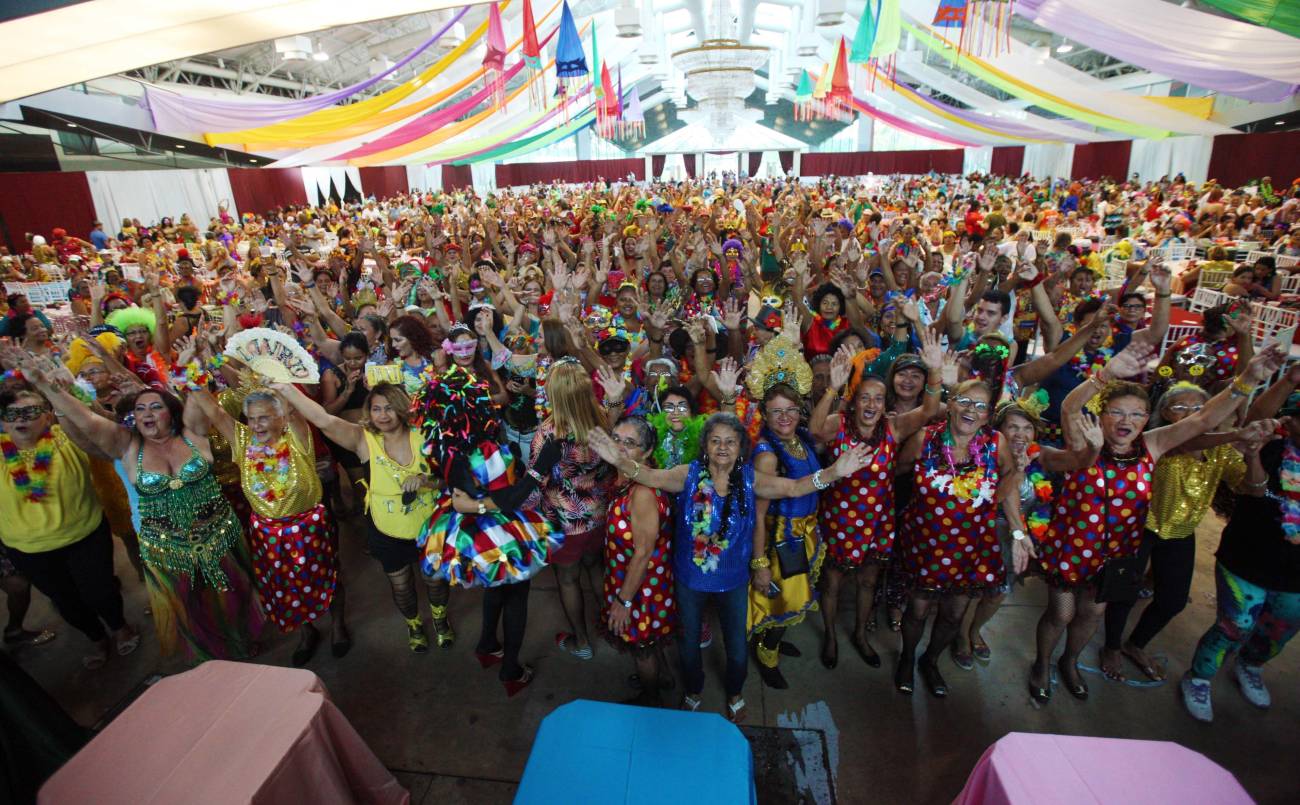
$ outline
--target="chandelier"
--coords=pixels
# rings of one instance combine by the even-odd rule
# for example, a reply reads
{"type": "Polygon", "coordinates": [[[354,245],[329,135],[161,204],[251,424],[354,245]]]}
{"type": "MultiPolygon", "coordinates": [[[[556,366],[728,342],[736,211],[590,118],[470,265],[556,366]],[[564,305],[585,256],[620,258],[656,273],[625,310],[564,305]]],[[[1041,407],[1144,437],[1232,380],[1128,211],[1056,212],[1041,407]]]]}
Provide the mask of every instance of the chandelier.
{"type": "Polygon", "coordinates": [[[671,54],[671,62],[685,77],[687,95],[696,102],[696,108],[682,112],[680,116],[688,122],[702,124],[712,135],[715,142],[721,142],[731,135],[741,122],[753,122],[762,118],[762,110],[746,108],[746,101],[756,89],[755,71],[769,62],[768,47],[743,44],[736,37],[736,28],[729,4],[726,0],[716,0],[713,9],[713,37],[704,40],[700,45],[671,54]]]}

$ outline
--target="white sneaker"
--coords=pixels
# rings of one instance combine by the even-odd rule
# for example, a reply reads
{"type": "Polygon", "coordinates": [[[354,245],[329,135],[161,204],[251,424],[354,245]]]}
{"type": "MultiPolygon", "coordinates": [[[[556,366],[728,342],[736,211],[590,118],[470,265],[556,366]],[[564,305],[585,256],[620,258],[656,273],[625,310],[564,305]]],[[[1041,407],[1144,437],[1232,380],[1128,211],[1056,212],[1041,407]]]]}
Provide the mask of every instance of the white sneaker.
{"type": "Polygon", "coordinates": [[[1234,677],[1244,697],[1253,705],[1261,709],[1268,709],[1271,704],[1271,697],[1262,679],[1262,667],[1249,665],[1238,658],[1234,670],[1234,677]]]}
{"type": "Polygon", "coordinates": [[[1183,702],[1192,717],[1201,722],[1210,723],[1213,719],[1211,700],[1211,681],[1197,678],[1188,675],[1183,678],[1180,685],[1183,702]]]}

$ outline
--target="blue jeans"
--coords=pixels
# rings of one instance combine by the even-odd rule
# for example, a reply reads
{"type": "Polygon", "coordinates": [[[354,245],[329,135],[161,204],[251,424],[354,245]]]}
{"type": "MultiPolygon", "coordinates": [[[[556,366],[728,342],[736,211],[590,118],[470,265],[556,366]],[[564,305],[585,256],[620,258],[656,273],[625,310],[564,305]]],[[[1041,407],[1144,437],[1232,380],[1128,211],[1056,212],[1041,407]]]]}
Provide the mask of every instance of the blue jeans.
{"type": "Polygon", "coordinates": [[[703,690],[704,672],[700,641],[705,603],[711,598],[716,602],[726,654],[725,690],[728,698],[740,695],[746,678],[748,661],[746,635],[748,611],[748,584],[743,584],[731,590],[719,593],[698,592],[685,586],[679,580],[675,588],[677,610],[682,636],[678,649],[683,669],[685,692],[689,695],[697,695],[703,690]]]}

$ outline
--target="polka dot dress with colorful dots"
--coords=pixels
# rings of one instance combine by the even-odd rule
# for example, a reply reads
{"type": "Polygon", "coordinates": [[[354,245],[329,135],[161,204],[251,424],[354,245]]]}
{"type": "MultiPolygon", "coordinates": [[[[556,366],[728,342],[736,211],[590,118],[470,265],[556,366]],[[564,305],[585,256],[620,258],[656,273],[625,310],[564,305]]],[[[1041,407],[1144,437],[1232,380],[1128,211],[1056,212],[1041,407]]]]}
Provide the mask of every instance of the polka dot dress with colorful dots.
{"type": "MultiPolygon", "coordinates": [[[[997,498],[980,501],[954,494],[950,485],[939,482],[935,474],[926,471],[927,460],[941,449],[945,423],[927,428],[921,458],[917,461],[915,473],[915,494],[903,517],[900,543],[894,552],[919,589],[940,593],[957,592],[975,593],[1000,588],[1004,583],[1005,568],[996,528],[997,498]]],[[[996,477],[996,442],[994,438],[992,463],[996,477]]],[[[990,479],[996,485],[997,477],[990,479]]]]}
{"type": "MultiPolygon", "coordinates": [[[[895,532],[894,503],[894,467],[897,447],[891,428],[885,428],[884,436],[873,452],[867,465],[850,477],[837,481],[821,496],[820,515],[829,559],[838,568],[849,571],[868,562],[887,562],[892,554],[895,532]]],[[[841,428],[831,447],[830,460],[837,459],[842,452],[862,442],[841,428]]]]}
{"type": "MultiPolygon", "coordinates": [[[[677,627],[677,616],[673,597],[672,545],[673,525],[670,495],[653,490],[659,515],[659,533],[650,555],[640,588],[634,597],[627,630],[621,635],[606,635],[611,642],[637,648],[649,646],[670,635],[677,627]]],[[[603,591],[605,604],[599,622],[607,625],[610,608],[623,606],[617,600],[634,553],[630,499],[633,486],[613,502],[608,512],[604,553],[606,571],[603,591]]]]}
{"type": "Polygon", "coordinates": [[[282,518],[266,518],[254,513],[251,517],[251,547],[256,588],[265,613],[285,632],[290,632],[324,614],[331,604],[337,581],[337,567],[333,544],[333,524],[322,503],[305,512],[282,518]]]}
{"type": "Polygon", "coordinates": [[[1040,561],[1050,583],[1055,586],[1080,586],[1093,583],[1106,559],[1134,555],[1142,539],[1151,495],[1154,464],[1143,442],[1139,457],[1121,461],[1104,453],[1092,466],[1069,473],[1061,486],[1048,533],[1040,548],[1040,561]]]}

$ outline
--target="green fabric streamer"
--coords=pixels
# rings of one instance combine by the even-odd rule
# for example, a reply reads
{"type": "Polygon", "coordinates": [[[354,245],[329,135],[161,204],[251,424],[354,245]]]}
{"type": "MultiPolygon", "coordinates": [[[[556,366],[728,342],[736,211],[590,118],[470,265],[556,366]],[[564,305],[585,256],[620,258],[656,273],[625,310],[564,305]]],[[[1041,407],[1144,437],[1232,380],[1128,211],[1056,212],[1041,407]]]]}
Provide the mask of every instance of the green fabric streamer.
{"type": "Polygon", "coordinates": [[[1201,0],[1207,4],[1239,18],[1283,33],[1295,37],[1300,37],[1300,4],[1293,0],[1201,0]]]}
{"type": "Polygon", "coordinates": [[[902,20],[899,0],[882,0],[879,9],[879,18],[876,23],[875,39],[870,52],[872,58],[886,58],[898,50],[901,37],[901,26],[902,20]]]}
{"type": "Polygon", "coordinates": [[[852,42],[849,57],[852,63],[866,63],[870,60],[877,32],[873,4],[868,0],[861,15],[858,29],[852,42]]]}
{"type": "Polygon", "coordinates": [[[901,25],[915,37],[917,41],[952,65],[1016,97],[1066,117],[1088,123],[1102,129],[1120,132],[1139,138],[1162,139],[1169,136],[1170,132],[1076,108],[1006,79],[997,72],[985,68],[969,58],[957,58],[956,51],[920,27],[905,21],[901,25]]]}
{"type": "Polygon", "coordinates": [[[474,164],[486,161],[499,161],[509,157],[521,156],[538,150],[552,143],[574,134],[594,122],[595,116],[594,108],[590,108],[585,112],[573,119],[570,123],[533,136],[505,144],[468,160],[455,160],[450,163],[456,165],[474,164]]]}

